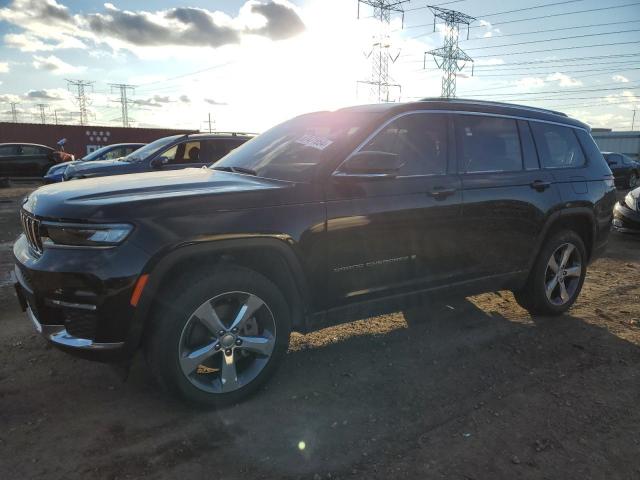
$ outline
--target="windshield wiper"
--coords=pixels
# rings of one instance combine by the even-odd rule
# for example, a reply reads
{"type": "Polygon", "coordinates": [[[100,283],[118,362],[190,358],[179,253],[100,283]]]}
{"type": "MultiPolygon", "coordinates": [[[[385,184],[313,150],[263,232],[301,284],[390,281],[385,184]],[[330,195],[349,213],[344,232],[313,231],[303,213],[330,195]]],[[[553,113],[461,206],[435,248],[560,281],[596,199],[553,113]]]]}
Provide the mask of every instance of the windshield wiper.
{"type": "Polygon", "coordinates": [[[213,169],[216,170],[229,172],[236,173],[241,173],[250,175],[257,176],[257,172],[254,170],[248,168],[232,166],[214,166],[213,169]]]}

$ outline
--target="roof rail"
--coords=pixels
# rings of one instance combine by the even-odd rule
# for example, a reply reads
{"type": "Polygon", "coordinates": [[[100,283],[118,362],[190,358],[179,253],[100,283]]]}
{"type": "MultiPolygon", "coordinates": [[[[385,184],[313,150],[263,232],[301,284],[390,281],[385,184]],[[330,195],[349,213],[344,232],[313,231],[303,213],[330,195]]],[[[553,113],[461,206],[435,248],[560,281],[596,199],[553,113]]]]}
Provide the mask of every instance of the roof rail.
{"type": "Polygon", "coordinates": [[[429,101],[435,101],[456,103],[460,103],[484,105],[492,105],[506,107],[512,107],[525,109],[538,112],[549,113],[565,117],[569,116],[562,112],[543,108],[495,101],[471,99],[457,98],[427,97],[419,100],[420,102],[429,101]]]}
{"type": "Polygon", "coordinates": [[[196,134],[209,134],[214,135],[218,134],[223,135],[229,135],[233,136],[244,135],[251,135],[256,136],[254,135],[259,135],[258,133],[248,132],[225,131],[215,131],[213,132],[199,132],[196,134]]]}

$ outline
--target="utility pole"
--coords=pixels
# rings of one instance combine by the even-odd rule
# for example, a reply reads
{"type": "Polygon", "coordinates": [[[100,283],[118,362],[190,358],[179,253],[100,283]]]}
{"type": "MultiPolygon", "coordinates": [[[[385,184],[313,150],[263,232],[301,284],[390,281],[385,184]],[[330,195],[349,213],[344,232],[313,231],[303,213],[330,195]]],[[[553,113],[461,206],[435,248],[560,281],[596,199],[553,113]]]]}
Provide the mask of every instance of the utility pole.
{"type": "Polygon", "coordinates": [[[58,114],[57,116],[58,110],[56,109],[54,109],[54,119],[55,125],[58,125],[58,114]]]}
{"type": "Polygon", "coordinates": [[[11,102],[10,104],[11,106],[12,123],[18,123],[17,108],[16,110],[17,103],[15,102],[11,102]]]}
{"type": "Polygon", "coordinates": [[[387,102],[391,102],[390,89],[398,89],[398,101],[401,93],[401,85],[394,83],[389,73],[389,60],[393,63],[398,59],[399,52],[393,57],[390,52],[391,44],[389,36],[389,29],[392,13],[398,13],[402,15],[402,25],[404,21],[404,10],[402,5],[410,0],[358,0],[358,18],[360,18],[360,3],[364,4],[373,8],[373,17],[379,21],[379,32],[372,45],[372,49],[367,56],[372,62],[370,80],[360,81],[357,84],[365,84],[371,86],[371,95],[376,98],[378,103],[387,102]]]}
{"type": "MultiPolygon", "coordinates": [[[[459,29],[460,25],[467,25],[467,39],[469,36],[469,24],[477,19],[458,11],[443,8],[435,6],[428,6],[434,16],[434,33],[436,29],[436,18],[444,19],[445,29],[444,47],[425,52],[424,59],[424,67],[426,70],[426,61],[427,55],[432,55],[439,69],[443,70],[441,96],[445,98],[455,98],[456,94],[456,74],[463,69],[467,62],[473,62],[472,58],[467,55],[458,45],[459,29]]],[[[472,66],[472,76],[473,74],[473,64],[472,66]]]]}
{"type": "Polygon", "coordinates": [[[212,120],[210,111],[208,114],[208,120],[204,120],[206,121],[204,122],[208,124],[208,132],[211,133],[215,130],[215,120],[212,120]],[[212,126],[213,124],[213,128],[212,126]]]}
{"type": "Polygon", "coordinates": [[[121,117],[122,125],[126,128],[130,127],[129,120],[128,110],[129,104],[134,103],[129,99],[127,94],[129,90],[133,93],[135,90],[135,86],[127,84],[110,84],[111,88],[111,92],[113,93],[114,88],[119,90],[120,96],[119,101],[121,105],[121,117]]]}
{"type": "Polygon", "coordinates": [[[634,109],[633,112],[632,120],[631,131],[633,131],[634,130],[635,120],[636,113],[636,109],[634,109]]]}
{"type": "Polygon", "coordinates": [[[92,87],[94,81],[75,80],[71,80],[67,79],[68,89],[75,88],[76,92],[75,98],[77,102],[79,108],[80,120],[80,125],[86,125],[88,117],[88,104],[90,103],[88,99],[85,91],[85,87],[92,87]]]}
{"type": "Polygon", "coordinates": [[[41,122],[42,124],[46,124],[46,116],[45,109],[47,108],[47,104],[41,103],[40,103],[35,106],[39,107],[40,113],[41,122]]]}

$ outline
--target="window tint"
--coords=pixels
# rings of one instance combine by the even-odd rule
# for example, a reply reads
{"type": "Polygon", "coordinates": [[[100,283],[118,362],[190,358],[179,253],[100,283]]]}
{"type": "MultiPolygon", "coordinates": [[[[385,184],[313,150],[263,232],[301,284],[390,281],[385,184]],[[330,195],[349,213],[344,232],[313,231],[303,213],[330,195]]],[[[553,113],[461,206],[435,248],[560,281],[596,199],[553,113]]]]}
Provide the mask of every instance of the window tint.
{"type": "Polygon", "coordinates": [[[186,164],[201,163],[200,156],[200,141],[191,141],[176,145],[165,152],[161,156],[167,160],[166,164],[186,164]]]}
{"type": "Polygon", "coordinates": [[[389,124],[361,149],[361,151],[379,151],[398,155],[403,165],[397,174],[400,176],[439,174],[446,174],[447,166],[446,144],[447,140],[447,115],[433,114],[412,114],[400,117],[389,124]]]}
{"type": "Polygon", "coordinates": [[[16,154],[16,147],[13,145],[6,145],[4,146],[0,146],[0,156],[11,156],[16,154]]]}
{"type": "Polygon", "coordinates": [[[125,156],[126,155],[124,150],[122,147],[118,147],[109,151],[103,155],[102,154],[101,159],[107,160],[114,159],[125,156]]]}
{"type": "Polygon", "coordinates": [[[549,168],[573,168],[585,165],[585,157],[573,129],[572,128],[538,122],[530,122],[534,137],[541,159],[543,166],[549,168]]]}
{"type": "Polygon", "coordinates": [[[516,120],[485,116],[467,115],[458,115],[456,119],[456,128],[458,155],[462,162],[462,170],[467,173],[513,171],[522,170],[523,165],[520,142],[518,134],[516,120]]]}
{"type": "Polygon", "coordinates": [[[41,147],[28,145],[23,145],[19,147],[19,154],[22,155],[46,155],[47,151],[41,147]]]}

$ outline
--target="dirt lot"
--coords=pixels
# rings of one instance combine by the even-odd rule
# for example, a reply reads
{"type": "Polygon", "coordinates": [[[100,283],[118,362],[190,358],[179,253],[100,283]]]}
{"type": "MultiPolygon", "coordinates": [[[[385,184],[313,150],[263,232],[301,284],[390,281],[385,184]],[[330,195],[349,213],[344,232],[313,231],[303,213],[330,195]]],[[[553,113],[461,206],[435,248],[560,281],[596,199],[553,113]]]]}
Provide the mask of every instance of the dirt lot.
{"type": "Polygon", "coordinates": [[[186,478],[239,479],[280,478],[323,479],[327,478],[568,479],[640,479],[640,239],[614,235],[607,256],[591,266],[582,295],[570,314],[559,318],[531,318],[507,292],[478,296],[431,308],[431,321],[409,330],[401,314],[379,317],[293,338],[291,350],[278,373],[265,390],[239,406],[217,411],[196,411],[162,395],[151,382],[142,359],[137,359],[128,382],[122,383],[110,367],[72,358],[46,345],[19,310],[9,279],[11,244],[19,230],[15,211],[19,192],[3,190],[0,197],[0,479],[46,478],[61,479],[186,478]]]}

